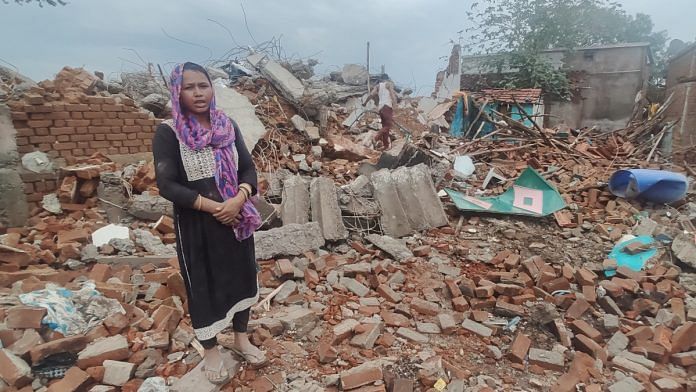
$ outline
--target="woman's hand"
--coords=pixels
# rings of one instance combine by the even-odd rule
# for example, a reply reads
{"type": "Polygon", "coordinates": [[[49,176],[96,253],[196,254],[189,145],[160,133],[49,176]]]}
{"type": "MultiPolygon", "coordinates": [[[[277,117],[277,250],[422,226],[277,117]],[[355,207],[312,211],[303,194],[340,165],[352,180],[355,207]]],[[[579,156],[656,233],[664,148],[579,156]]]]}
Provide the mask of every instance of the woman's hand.
{"type": "Polygon", "coordinates": [[[218,207],[215,210],[213,214],[214,217],[223,224],[230,226],[234,226],[238,224],[241,218],[241,210],[245,201],[244,195],[236,195],[238,196],[229,199],[224,202],[218,207]]]}

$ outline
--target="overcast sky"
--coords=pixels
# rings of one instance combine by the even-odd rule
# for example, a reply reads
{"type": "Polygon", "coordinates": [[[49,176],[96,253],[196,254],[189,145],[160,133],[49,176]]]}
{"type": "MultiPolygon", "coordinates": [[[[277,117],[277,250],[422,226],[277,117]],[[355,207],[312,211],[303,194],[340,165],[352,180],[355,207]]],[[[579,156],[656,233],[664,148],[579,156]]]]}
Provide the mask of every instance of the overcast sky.
{"type": "MultiPolygon", "coordinates": [[[[0,65],[15,65],[22,73],[36,80],[51,78],[65,65],[82,66],[90,70],[99,70],[114,78],[121,71],[143,68],[140,57],[146,61],[165,65],[183,61],[205,62],[211,59],[219,59],[229,50],[237,46],[224,29],[207,19],[213,19],[228,28],[239,45],[250,45],[282,36],[282,47],[288,57],[302,58],[311,56],[321,61],[316,70],[324,72],[339,69],[344,63],[365,63],[366,41],[371,41],[371,71],[378,72],[380,64],[401,86],[416,86],[420,94],[428,94],[432,88],[436,71],[443,67],[451,49],[450,40],[457,40],[457,32],[467,27],[465,13],[472,1],[452,0],[255,0],[79,0],[69,0],[68,6],[40,8],[36,5],[3,4],[0,0],[0,65]],[[181,42],[166,36],[163,30],[172,36],[207,48],[181,42]],[[249,34],[244,22],[242,3],[247,15],[249,34]]],[[[618,0],[629,13],[643,12],[651,15],[657,30],[667,30],[671,38],[693,41],[696,36],[693,0],[618,0]]]]}

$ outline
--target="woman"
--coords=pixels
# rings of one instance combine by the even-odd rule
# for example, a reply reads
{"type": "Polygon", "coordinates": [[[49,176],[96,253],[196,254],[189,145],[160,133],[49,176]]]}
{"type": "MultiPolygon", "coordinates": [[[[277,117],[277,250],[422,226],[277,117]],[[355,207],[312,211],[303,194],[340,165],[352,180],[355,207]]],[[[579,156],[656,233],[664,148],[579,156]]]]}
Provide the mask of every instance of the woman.
{"type": "Polygon", "coordinates": [[[204,362],[205,374],[212,383],[223,384],[229,380],[215,336],[232,323],[234,332],[234,350],[256,369],[266,364],[265,354],[250,343],[246,332],[251,307],[258,299],[257,267],[255,259],[253,233],[261,225],[261,220],[251,201],[256,192],[257,176],[251,156],[235,123],[215,106],[214,92],[210,78],[205,69],[199,65],[189,62],[176,66],[171,75],[172,119],[159,126],[153,139],[153,152],[156,168],[157,183],[162,196],[174,203],[175,226],[177,238],[177,253],[188,296],[188,306],[195,334],[205,349],[204,362]]]}

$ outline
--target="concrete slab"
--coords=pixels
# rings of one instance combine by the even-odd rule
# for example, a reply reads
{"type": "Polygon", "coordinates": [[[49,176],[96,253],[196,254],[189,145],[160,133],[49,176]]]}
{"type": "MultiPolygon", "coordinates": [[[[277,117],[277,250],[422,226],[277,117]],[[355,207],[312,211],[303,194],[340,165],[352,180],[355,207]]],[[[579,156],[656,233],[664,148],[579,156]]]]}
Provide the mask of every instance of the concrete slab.
{"type": "Polygon", "coordinates": [[[415,195],[419,203],[419,207],[422,209],[426,224],[426,228],[431,228],[444,226],[449,223],[443,206],[435,188],[429,168],[424,164],[419,164],[409,169],[410,175],[410,183],[412,186],[411,192],[415,195]]]}
{"type": "Polygon", "coordinates": [[[300,176],[290,176],[284,180],[283,187],[281,209],[281,219],[284,225],[291,224],[304,224],[309,222],[310,206],[310,195],[307,182],[300,176]]]}
{"type": "Polygon", "coordinates": [[[281,91],[285,97],[293,101],[299,101],[305,93],[305,87],[299,79],[277,62],[269,58],[268,55],[256,53],[247,57],[247,61],[256,68],[276,87],[281,91]]]}
{"type": "Polygon", "coordinates": [[[222,110],[231,118],[236,122],[242,134],[246,146],[249,151],[253,150],[259,139],[265,135],[266,130],[263,124],[255,114],[255,109],[247,97],[239,93],[234,89],[215,83],[214,87],[216,98],[216,102],[218,109],[222,110]]]}
{"type": "Polygon", "coordinates": [[[256,257],[261,260],[268,260],[278,256],[297,256],[309,251],[313,251],[318,249],[324,245],[324,239],[319,224],[314,222],[303,224],[291,224],[265,231],[256,232],[255,237],[255,241],[256,257]]]}
{"type": "Polygon", "coordinates": [[[15,140],[16,132],[12,121],[9,107],[4,104],[0,104],[0,226],[16,227],[23,226],[28,218],[28,207],[24,191],[24,185],[18,171],[19,156],[15,140]]]}
{"type": "Polygon", "coordinates": [[[412,232],[408,216],[400,200],[398,190],[389,170],[384,169],[373,173],[370,177],[374,188],[374,196],[380,206],[382,211],[381,220],[382,227],[384,234],[394,237],[402,237],[411,234],[412,232]]]}
{"type": "Polygon", "coordinates": [[[348,232],[342,221],[341,212],[338,202],[336,186],[331,179],[323,177],[313,179],[310,185],[312,221],[318,222],[321,228],[325,240],[335,241],[348,238],[348,232]]]}
{"type": "Polygon", "coordinates": [[[145,265],[152,264],[159,267],[169,266],[168,261],[174,256],[168,255],[170,256],[110,256],[100,257],[96,260],[98,264],[121,265],[129,265],[134,269],[138,269],[145,265]]]}

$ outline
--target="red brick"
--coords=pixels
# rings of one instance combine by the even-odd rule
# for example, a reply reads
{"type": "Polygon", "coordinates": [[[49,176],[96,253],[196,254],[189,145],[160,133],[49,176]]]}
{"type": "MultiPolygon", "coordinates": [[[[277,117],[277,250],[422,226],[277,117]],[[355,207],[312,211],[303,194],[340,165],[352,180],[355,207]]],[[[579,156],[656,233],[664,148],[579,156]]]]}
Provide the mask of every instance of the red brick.
{"type": "Polygon", "coordinates": [[[675,331],[672,337],[672,347],[671,354],[683,352],[688,350],[696,341],[696,323],[692,322],[687,322],[675,330],[675,331]]]}
{"type": "Polygon", "coordinates": [[[89,340],[86,336],[80,335],[58,339],[33,347],[30,351],[30,356],[33,363],[36,364],[40,362],[44,359],[52,355],[59,353],[77,353],[85,348],[89,340]]]}
{"type": "Polygon", "coordinates": [[[340,380],[343,390],[348,390],[353,389],[379,381],[383,379],[383,376],[381,368],[376,367],[372,367],[359,371],[354,371],[348,374],[345,372],[340,375],[340,380]]]}
{"type": "Polygon", "coordinates": [[[599,343],[603,341],[601,332],[596,329],[587,322],[583,320],[576,320],[570,324],[571,330],[577,334],[583,334],[587,336],[593,340],[599,343]]]}
{"type": "Polygon", "coordinates": [[[524,364],[527,354],[531,346],[531,339],[522,333],[518,333],[511,345],[510,350],[508,354],[508,358],[513,362],[524,364]]]}
{"type": "Polygon", "coordinates": [[[386,284],[382,284],[377,287],[378,294],[388,301],[394,303],[398,303],[402,300],[402,296],[386,284]]]}
{"type": "Polygon", "coordinates": [[[91,381],[91,377],[88,373],[73,365],[65,374],[61,380],[48,387],[48,392],[78,392],[84,390],[91,381]]]}
{"type": "Polygon", "coordinates": [[[426,301],[419,298],[414,298],[410,305],[411,309],[416,311],[419,313],[426,315],[435,316],[440,313],[440,307],[436,304],[432,302],[426,301]]]}
{"type": "Polygon", "coordinates": [[[5,323],[8,328],[25,329],[40,329],[42,325],[42,320],[48,311],[44,308],[42,308],[23,306],[16,306],[9,309],[6,314],[5,323]]]}
{"type": "Polygon", "coordinates": [[[581,334],[577,334],[573,340],[576,349],[596,358],[606,362],[608,355],[605,349],[596,342],[588,337],[581,334]]]}
{"type": "Polygon", "coordinates": [[[16,356],[6,349],[0,349],[0,377],[8,384],[12,387],[20,388],[28,384],[32,381],[31,372],[31,368],[20,358],[16,356]]]}
{"type": "Polygon", "coordinates": [[[566,317],[573,319],[579,319],[586,311],[590,309],[591,305],[584,299],[578,297],[573,303],[566,311],[566,317]]]}
{"type": "Polygon", "coordinates": [[[464,312],[468,310],[469,308],[469,304],[465,298],[460,296],[452,299],[452,304],[454,309],[459,312],[464,312]]]}

